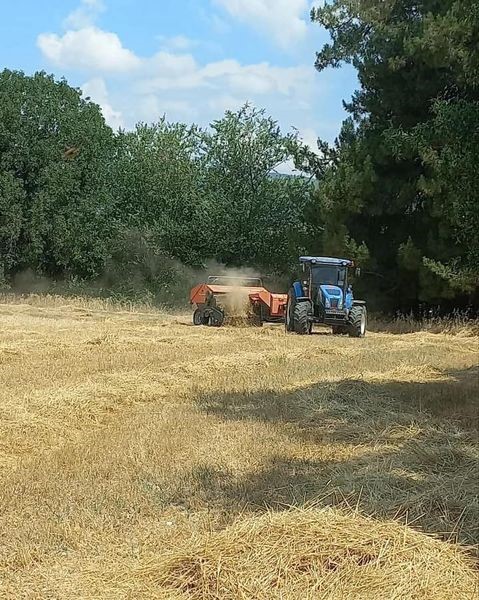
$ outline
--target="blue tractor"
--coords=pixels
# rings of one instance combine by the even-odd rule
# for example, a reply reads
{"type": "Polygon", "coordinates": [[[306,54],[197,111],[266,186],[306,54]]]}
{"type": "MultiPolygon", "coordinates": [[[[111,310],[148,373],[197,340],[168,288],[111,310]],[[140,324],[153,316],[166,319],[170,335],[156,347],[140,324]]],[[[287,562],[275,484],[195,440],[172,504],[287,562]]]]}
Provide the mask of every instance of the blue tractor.
{"type": "Polygon", "coordinates": [[[327,257],[300,257],[301,272],[301,280],[294,282],[288,294],[285,318],[285,325],[286,331],[304,335],[310,334],[314,323],[332,326],[333,334],[343,334],[358,338],[365,336],[367,327],[367,316],[366,301],[354,300],[352,288],[348,282],[348,273],[355,266],[351,260],[327,257]]]}

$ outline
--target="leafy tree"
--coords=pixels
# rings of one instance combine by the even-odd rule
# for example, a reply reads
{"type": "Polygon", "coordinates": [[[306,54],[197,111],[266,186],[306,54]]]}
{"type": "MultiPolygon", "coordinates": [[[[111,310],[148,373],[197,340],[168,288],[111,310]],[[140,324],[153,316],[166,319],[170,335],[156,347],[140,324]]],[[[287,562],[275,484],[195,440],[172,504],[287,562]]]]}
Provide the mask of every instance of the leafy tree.
{"type": "Polygon", "coordinates": [[[264,112],[246,106],[236,112],[227,112],[223,118],[212,123],[208,130],[162,120],[154,125],[139,124],[135,131],[120,133],[115,181],[118,213],[125,228],[143,232],[155,255],[177,259],[187,265],[200,266],[210,258],[228,265],[251,265],[285,270],[292,255],[296,255],[303,225],[301,219],[304,206],[309,194],[309,184],[304,178],[279,177],[275,170],[300,149],[294,134],[283,135],[275,121],[265,116],[264,112]]]}
{"type": "Polygon", "coordinates": [[[202,157],[202,133],[197,127],[176,123],[168,123],[164,120],[152,125],[139,124],[134,132],[121,132],[118,140],[119,152],[116,163],[115,192],[119,219],[123,228],[147,232],[149,237],[160,251],[189,265],[199,265],[213,250],[204,235],[209,226],[209,220],[206,194],[201,182],[204,161],[202,157]]]}
{"type": "Polygon", "coordinates": [[[25,193],[19,181],[9,172],[0,173],[0,246],[1,266],[0,281],[4,276],[6,270],[7,272],[15,266],[19,250],[18,245],[22,231],[22,225],[23,207],[25,200],[25,193]]]}
{"type": "Polygon", "coordinates": [[[215,258],[229,265],[252,265],[283,270],[296,258],[303,239],[304,230],[303,215],[311,189],[309,180],[301,177],[280,177],[276,170],[301,151],[294,133],[283,134],[275,121],[265,115],[264,110],[258,110],[246,105],[237,112],[228,111],[222,119],[212,123],[210,131],[203,133],[205,159],[204,184],[210,199],[209,207],[211,223],[209,233],[216,249],[215,258]]]}
{"type": "Polygon", "coordinates": [[[432,48],[437,61],[454,69],[455,86],[444,91],[432,105],[432,119],[426,124],[419,124],[410,132],[391,132],[390,139],[398,144],[395,152],[398,156],[407,151],[418,154],[425,168],[425,173],[418,187],[433,200],[433,209],[452,230],[453,239],[461,250],[461,254],[445,264],[437,261],[434,256],[424,260],[431,270],[448,280],[453,287],[471,291],[479,286],[479,215],[477,209],[477,192],[479,181],[477,167],[477,158],[479,150],[479,54],[477,46],[479,35],[479,5],[469,0],[452,2],[448,11],[439,15],[429,14],[425,20],[424,40],[421,46],[432,48]]]}
{"type": "MultiPolygon", "coordinates": [[[[472,2],[461,3],[451,0],[387,0],[379,3],[372,0],[336,0],[312,11],[312,18],[323,25],[331,34],[331,41],[317,55],[316,68],[338,67],[343,61],[353,64],[359,73],[360,89],[345,106],[350,114],[334,147],[324,152],[329,165],[318,189],[319,225],[325,228],[321,237],[324,249],[343,250],[367,247],[369,252],[369,271],[375,275],[368,283],[384,307],[409,309],[421,301],[438,302],[453,295],[452,282],[442,277],[437,268],[431,270],[432,264],[456,264],[464,252],[452,220],[445,218],[446,205],[451,201],[451,195],[443,195],[442,205],[436,193],[431,193],[434,180],[437,185],[439,172],[430,179],[431,163],[426,160],[426,143],[419,149],[419,134],[431,126],[438,114],[433,107],[437,99],[450,103],[462,94],[469,95],[475,83],[466,71],[477,59],[477,52],[471,44],[477,31],[477,10],[472,2]],[[462,39],[465,47],[469,44],[472,51],[470,55],[451,49],[449,41],[462,39]],[[416,148],[410,139],[406,152],[403,140],[415,135],[416,148]],[[405,256],[422,257],[414,262],[405,256]],[[466,14],[467,25],[460,20],[466,14]]],[[[452,162],[447,161],[450,171],[446,172],[446,153],[441,151],[441,181],[450,183],[452,162]]],[[[463,201],[455,194],[457,207],[463,201]]]]}
{"type": "Polygon", "coordinates": [[[477,157],[479,153],[479,103],[460,100],[456,102],[437,102],[434,106],[434,119],[427,125],[418,126],[407,135],[401,132],[395,136],[398,143],[397,154],[409,151],[417,152],[426,168],[424,176],[417,185],[431,198],[433,203],[432,210],[441,220],[445,229],[451,232],[452,240],[461,251],[459,255],[445,262],[438,261],[435,255],[426,256],[422,262],[431,270],[449,282],[453,288],[473,291],[479,284],[479,218],[477,192],[479,188],[479,176],[477,168],[477,157]]]}
{"type": "Polygon", "coordinates": [[[285,269],[292,255],[296,256],[304,226],[301,217],[311,189],[306,179],[277,177],[276,168],[301,150],[294,135],[283,135],[274,121],[248,105],[236,113],[229,112],[207,130],[163,120],[153,125],[139,124],[134,131],[114,133],[105,123],[99,108],[66,83],[40,72],[30,78],[22,73],[5,70],[0,75],[0,278],[12,278],[25,270],[55,278],[101,279],[101,283],[123,289],[146,286],[151,293],[172,282],[175,260],[196,267],[213,258],[228,264],[265,266],[271,269],[285,269]]]}
{"type": "Polygon", "coordinates": [[[105,123],[98,106],[82,98],[80,91],[72,88],[64,81],[56,82],[52,77],[42,73],[29,77],[20,72],[5,70],[0,74],[0,245],[2,252],[3,268],[10,277],[27,268],[52,276],[71,273],[83,276],[94,276],[101,272],[111,226],[112,198],[109,189],[109,171],[114,150],[114,135],[105,123]]]}

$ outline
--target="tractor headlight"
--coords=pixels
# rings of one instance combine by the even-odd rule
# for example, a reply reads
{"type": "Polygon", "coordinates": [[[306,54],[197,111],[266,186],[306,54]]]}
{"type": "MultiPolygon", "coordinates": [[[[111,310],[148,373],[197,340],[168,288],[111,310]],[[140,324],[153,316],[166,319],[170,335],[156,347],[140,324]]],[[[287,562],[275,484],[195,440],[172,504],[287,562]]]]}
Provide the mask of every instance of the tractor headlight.
{"type": "Polygon", "coordinates": [[[325,308],[331,308],[331,302],[329,298],[325,298],[325,308]]]}

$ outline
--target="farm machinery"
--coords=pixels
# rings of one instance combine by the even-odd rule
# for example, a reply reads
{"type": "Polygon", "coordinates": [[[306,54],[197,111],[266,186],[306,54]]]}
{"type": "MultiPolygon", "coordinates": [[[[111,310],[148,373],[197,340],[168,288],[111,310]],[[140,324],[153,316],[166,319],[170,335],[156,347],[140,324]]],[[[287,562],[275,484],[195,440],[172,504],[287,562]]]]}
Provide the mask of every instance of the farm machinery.
{"type": "Polygon", "coordinates": [[[366,334],[367,322],[367,311],[365,301],[354,299],[352,288],[348,282],[349,271],[355,266],[351,260],[327,257],[300,257],[300,263],[302,271],[300,280],[294,282],[288,294],[285,321],[285,329],[289,332],[295,332],[302,335],[310,334],[314,323],[332,326],[333,334],[344,334],[357,338],[362,337],[366,334]]]}
{"type": "Polygon", "coordinates": [[[351,260],[327,257],[300,257],[301,276],[292,286],[288,294],[271,293],[264,286],[261,278],[245,278],[218,276],[210,276],[206,283],[200,284],[192,289],[190,295],[190,303],[195,306],[193,321],[195,325],[221,326],[226,322],[233,322],[237,320],[259,326],[266,322],[273,323],[285,323],[285,331],[305,335],[312,333],[313,324],[320,324],[332,327],[333,334],[342,334],[358,338],[366,335],[367,321],[366,302],[354,299],[352,288],[348,281],[349,273],[355,265],[351,260]]]}
{"type": "Polygon", "coordinates": [[[204,325],[216,327],[222,326],[226,320],[232,321],[239,320],[259,327],[265,322],[284,322],[287,299],[287,295],[271,293],[265,288],[260,278],[251,278],[216,276],[210,276],[206,283],[200,284],[192,289],[190,295],[190,303],[196,306],[193,317],[193,324],[198,325],[204,325]]]}

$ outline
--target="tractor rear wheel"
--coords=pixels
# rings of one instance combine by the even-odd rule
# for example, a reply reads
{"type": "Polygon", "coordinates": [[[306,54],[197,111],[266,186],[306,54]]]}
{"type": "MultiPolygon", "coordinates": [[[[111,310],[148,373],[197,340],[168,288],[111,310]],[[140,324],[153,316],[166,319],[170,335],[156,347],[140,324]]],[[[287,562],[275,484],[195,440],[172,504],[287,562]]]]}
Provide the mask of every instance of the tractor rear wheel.
{"type": "Polygon", "coordinates": [[[366,335],[367,323],[367,311],[365,306],[354,306],[351,310],[349,316],[349,336],[356,338],[361,338],[366,335]]]}
{"type": "Polygon", "coordinates": [[[311,322],[309,321],[310,305],[309,301],[304,301],[295,304],[294,309],[294,330],[297,334],[302,335],[306,335],[311,334],[312,326],[311,322]]]}

